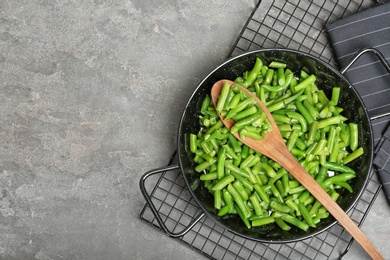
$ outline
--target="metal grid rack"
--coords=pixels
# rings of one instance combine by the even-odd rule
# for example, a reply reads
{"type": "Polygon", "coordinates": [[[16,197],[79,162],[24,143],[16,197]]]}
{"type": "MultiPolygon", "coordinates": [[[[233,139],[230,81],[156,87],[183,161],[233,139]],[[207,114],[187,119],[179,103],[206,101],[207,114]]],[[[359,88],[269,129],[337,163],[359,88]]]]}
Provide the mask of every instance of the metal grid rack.
{"type": "MultiPolygon", "coordinates": [[[[375,2],[366,0],[348,1],[320,1],[296,0],[292,1],[278,0],[263,0],[258,3],[238,37],[229,55],[231,57],[256,49],[271,47],[280,47],[300,50],[313,55],[335,66],[336,64],[323,27],[327,23],[354,13],[375,4],[375,2]]],[[[268,244],[260,243],[240,237],[219,226],[212,220],[204,216],[190,231],[183,236],[177,238],[183,243],[211,259],[337,259],[346,254],[352,245],[353,239],[338,223],[328,230],[318,235],[299,242],[280,244],[268,244]]],[[[148,186],[151,200],[162,217],[165,225],[172,232],[179,232],[193,221],[202,211],[190,194],[179,170],[170,170],[148,180],[148,186]]],[[[361,197],[349,214],[357,225],[361,226],[381,188],[375,173],[372,170],[370,179],[361,197]]],[[[150,207],[146,203],[140,214],[140,218],[160,229],[159,225],[150,207]]],[[[178,165],[178,159],[175,151],[168,165],[178,165]]],[[[380,132],[374,130],[374,139],[378,141],[380,132]]]]}

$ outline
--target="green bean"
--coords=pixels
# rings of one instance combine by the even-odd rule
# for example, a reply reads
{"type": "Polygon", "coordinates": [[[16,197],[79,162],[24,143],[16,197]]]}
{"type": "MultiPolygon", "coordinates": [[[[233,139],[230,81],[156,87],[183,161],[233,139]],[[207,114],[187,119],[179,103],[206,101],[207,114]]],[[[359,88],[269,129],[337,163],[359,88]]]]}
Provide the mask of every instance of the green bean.
{"type": "MultiPolygon", "coordinates": [[[[232,172],[229,173],[234,176],[235,179],[239,181],[244,188],[248,191],[252,192],[253,190],[253,186],[251,182],[246,178],[243,177],[232,171],[232,172]]],[[[249,177],[249,172],[248,175],[249,177]]]]}
{"type": "Polygon", "coordinates": [[[275,218],[270,216],[268,217],[264,217],[257,219],[253,220],[252,222],[252,226],[255,227],[261,226],[273,223],[275,222],[275,218]]]}
{"type": "Polygon", "coordinates": [[[227,115],[226,114],[225,120],[227,120],[231,118],[237,114],[238,113],[242,111],[249,106],[255,104],[255,103],[254,99],[248,98],[246,98],[238,103],[236,107],[232,108],[227,115]]]}
{"type": "Polygon", "coordinates": [[[243,127],[247,125],[251,125],[253,123],[257,120],[261,118],[261,114],[257,113],[256,114],[249,116],[236,122],[231,128],[231,133],[234,133],[241,129],[243,127]]]}
{"type": "Polygon", "coordinates": [[[329,152],[331,152],[333,149],[334,145],[336,141],[337,131],[335,126],[331,126],[329,130],[329,133],[327,143],[327,147],[329,152]]]}
{"type": "Polygon", "coordinates": [[[318,98],[319,102],[321,105],[321,107],[323,107],[327,105],[329,101],[328,97],[326,95],[323,90],[319,90],[318,93],[318,98]]]}
{"type": "Polygon", "coordinates": [[[286,63],[279,62],[277,61],[272,61],[269,65],[270,68],[286,68],[287,64],[286,66],[286,63]]]}
{"type": "Polygon", "coordinates": [[[333,87],[332,89],[331,100],[334,105],[337,105],[339,101],[341,88],[339,87],[333,87]]]}
{"type": "Polygon", "coordinates": [[[348,146],[350,143],[350,136],[349,125],[345,124],[340,124],[340,129],[341,127],[340,134],[341,135],[339,135],[342,141],[348,146]]]}
{"type": "Polygon", "coordinates": [[[290,188],[295,188],[299,186],[300,185],[298,181],[294,180],[289,180],[289,184],[290,188]]]}
{"type": "Polygon", "coordinates": [[[270,178],[271,176],[271,178],[276,176],[276,172],[275,171],[268,163],[264,162],[263,163],[262,161],[261,166],[265,171],[270,178]]]}
{"type": "Polygon", "coordinates": [[[225,83],[223,85],[220,96],[219,95],[217,105],[214,109],[221,113],[223,108],[225,105],[226,100],[229,93],[230,87],[229,83],[226,80],[225,83]]]}
{"type": "Polygon", "coordinates": [[[268,106],[267,107],[267,108],[269,111],[270,112],[276,111],[284,108],[286,104],[285,102],[281,101],[278,102],[273,104],[272,104],[268,106]]]}
{"type": "Polygon", "coordinates": [[[264,202],[268,203],[270,200],[269,196],[262,186],[258,184],[255,184],[254,187],[255,190],[259,196],[264,202]]]}
{"type": "Polygon", "coordinates": [[[264,79],[264,82],[268,84],[270,84],[272,82],[273,76],[275,71],[274,70],[269,68],[266,72],[264,79]]]}
{"type": "Polygon", "coordinates": [[[338,201],[337,200],[340,196],[340,194],[338,192],[334,191],[330,194],[330,196],[334,201],[338,201]]]}
{"type": "Polygon", "coordinates": [[[317,215],[318,210],[322,205],[319,201],[315,201],[309,211],[309,214],[313,217],[317,215]]]}
{"type": "Polygon", "coordinates": [[[286,190],[285,192],[283,184],[281,180],[277,180],[275,184],[275,185],[281,196],[281,200],[285,200],[283,198],[287,195],[286,190]]]}
{"type": "Polygon", "coordinates": [[[221,209],[222,205],[222,195],[221,190],[214,190],[214,207],[219,210],[221,209]]]}
{"type": "Polygon", "coordinates": [[[314,150],[313,150],[312,154],[317,155],[321,154],[325,149],[327,142],[327,140],[325,139],[321,139],[318,143],[314,150]]]}
{"type": "Polygon", "coordinates": [[[307,146],[304,141],[303,141],[299,138],[297,139],[295,144],[297,148],[303,151],[304,150],[306,150],[307,146]]]}
{"type": "Polygon", "coordinates": [[[241,196],[238,192],[233,186],[234,185],[230,184],[227,187],[228,192],[229,192],[233,198],[239,209],[242,213],[242,215],[244,218],[248,218],[251,214],[249,210],[245,204],[241,196]]]}
{"type": "Polygon", "coordinates": [[[285,72],[285,83],[283,87],[285,88],[283,89],[285,89],[290,86],[291,83],[294,77],[294,75],[291,71],[287,69],[285,72]]]}
{"type": "Polygon", "coordinates": [[[299,124],[300,123],[302,127],[302,132],[306,132],[307,130],[307,122],[304,117],[300,114],[296,112],[286,112],[286,113],[290,118],[298,120],[299,124]]]}
{"type": "Polygon", "coordinates": [[[281,168],[275,173],[277,174],[268,181],[271,183],[275,183],[285,175],[287,175],[287,171],[283,168],[281,168]]]}
{"type": "Polygon", "coordinates": [[[227,207],[228,205],[228,213],[233,213],[234,211],[233,197],[231,195],[227,190],[227,189],[224,188],[222,191],[222,196],[224,201],[226,205],[227,207]]]}
{"type": "MultiPolygon", "coordinates": [[[[235,159],[233,159],[233,165],[239,167],[241,163],[242,159],[241,153],[239,153],[238,155],[237,153],[237,158],[235,159]]],[[[227,168],[225,169],[230,172],[231,170],[227,168]]],[[[226,163],[225,166],[226,168],[226,163]]]]}
{"type": "Polygon", "coordinates": [[[277,198],[279,202],[284,203],[284,200],[281,194],[277,188],[273,183],[269,183],[268,185],[270,186],[270,189],[272,193],[274,196],[275,197],[277,198]]]}
{"type": "Polygon", "coordinates": [[[309,75],[306,71],[302,70],[300,70],[300,78],[303,79],[307,78],[309,75]]]}
{"type": "Polygon", "coordinates": [[[202,142],[201,141],[200,146],[203,152],[207,154],[211,154],[213,150],[212,144],[208,142],[202,142]]]}
{"type": "Polygon", "coordinates": [[[326,163],[322,165],[330,170],[331,170],[344,173],[350,173],[354,174],[356,172],[353,169],[347,166],[335,163],[336,162],[326,162],[326,163]]]}
{"type": "Polygon", "coordinates": [[[202,102],[201,108],[200,111],[202,114],[206,114],[207,111],[209,106],[210,106],[211,100],[210,96],[208,95],[206,95],[202,102]]]}
{"type": "Polygon", "coordinates": [[[245,214],[240,207],[235,205],[235,209],[245,225],[249,230],[251,227],[251,225],[249,221],[247,216],[245,214]]]}
{"type": "Polygon", "coordinates": [[[355,177],[356,177],[354,173],[343,173],[330,177],[324,181],[323,182],[321,185],[323,188],[324,189],[326,189],[331,185],[335,183],[338,183],[345,182],[355,177]]]}
{"type": "Polygon", "coordinates": [[[217,174],[216,172],[213,172],[209,173],[203,174],[200,176],[200,180],[204,181],[209,180],[213,180],[217,179],[217,174]]]}
{"type": "Polygon", "coordinates": [[[315,106],[310,102],[307,100],[306,99],[303,103],[303,105],[307,110],[311,116],[312,116],[313,120],[317,120],[317,119],[319,116],[319,112],[315,106]]]}
{"type": "Polygon", "coordinates": [[[312,115],[302,103],[303,102],[298,101],[294,104],[296,104],[297,108],[302,115],[304,117],[308,124],[311,124],[314,120],[313,116],[312,115]]]}
{"type": "Polygon", "coordinates": [[[253,185],[254,184],[259,183],[258,178],[257,180],[256,175],[252,172],[251,168],[247,167],[244,170],[248,173],[249,177],[248,178],[249,182],[253,185]]]}
{"type": "Polygon", "coordinates": [[[231,170],[230,171],[235,173],[242,177],[247,178],[249,177],[248,173],[244,170],[232,164],[230,161],[226,160],[225,163],[226,170],[227,169],[231,170]]]}
{"type": "Polygon", "coordinates": [[[240,138],[244,140],[246,138],[244,137],[249,137],[255,140],[261,140],[265,137],[263,135],[255,132],[251,132],[246,130],[247,129],[243,129],[241,130],[240,131],[240,138]]]}
{"type": "Polygon", "coordinates": [[[249,73],[247,77],[245,82],[249,85],[251,85],[255,80],[258,76],[260,74],[263,63],[261,59],[257,58],[256,59],[255,63],[252,69],[249,73]]]}
{"type": "Polygon", "coordinates": [[[221,217],[226,215],[226,214],[230,213],[229,211],[229,207],[230,206],[226,205],[222,207],[217,214],[217,215],[221,217]]]}
{"type": "Polygon", "coordinates": [[[303,230],[303,231],[307,231],[309,229],[309,225],[298,219],[288,214],[284,213],[281,216],[281,218],[282,220],[291,224],[303,230]]]}
{"type": "Polygon", "coordinates": [[[259,154],[257,152],[254,156],[254,157],[249,163],[247,166],[247,167],[251,168],[255,166],[257,163],[261,161],[261,158],[259,154]]]}
{"type": "Polygon", "coordinates": [[[245,159],[249,154],[249,147],[247,146],[243,146],[243,148],[241,154],[242,158],[245,159]]]}
{"type": "Polygon", "coordinates": [[[275,222],[281,229],[285,231],[289,231],[291,228],[290,226],[286,224],[283,220],[279,218],[275,218],[275,222]]]}
{"type": "Polygon", "coordinates": [[[227,155],[234,159],[238,159],[238,155],[235,152],[229,145],[230,144],[227,144],[223,145],[223,147],[226,151],[226,155],[227,155]]]}
{"type": "Polygon", "coordinates": [[[272,92],[278,92],[282,91],[285,87],[281,85],[276,86],[266,85],[268,84],[264,84],[260,86],[262,89],[272,92]]]}
{"type": "Polygon", "coordinates": [[[217,159],[213,159],[213,161],[211,162],[205,161],[195,167],[195,171],[200,172],[206,169],[212,165],[212,164],[216,163],[217,159]]]}
{"type": "Polygon", "coordinates": [[[296,142],[299,136],[300,132],[299,130],[293,130],[288,140],[286,145],[287,145],[288,150],[290,150],[291,151],[295,145],[296,142]]]}
{"type": "Polygon", "coordinates": [[[225,176],[225,167],[226,153],[226,149],[227,148],[223,147],[219,150],[218,156],[217,167],[217,179],[220,180],[225,176]]]}
{"type": "Polygon", "coordinates": [[[301,186],[293,187],[295,188],[290,188],[290,190],[289,194],[295,194],[300,193],[306,190],[306,189],[305,187],[300,185],[301,186]]]}
{"type": "Polygon", "coordinates": [[[337,182],[333,183],[337,186],[338,186],[342,187],[346,189],[351,193],[353,193],[353,190],[351,186],[346,182],[337,182]]]}
{"type": "Polygon", "coordinates": [[[277,70],[277,74],[278,84],[282,86],[284,86],[286,82],[286,77],[284,69],[284,67],[278,67],[277,70]]]}
{"type": "Polygon", "coordinates": [[[330,116],[331,114],[331,112],[329,110],[329,106],[327,105],[325,105],[320,112],[319,115],[320,118],[326,118],[330,116]]]}
{"type": "Polygon", "coordinates": [[[239,103],[241,99],[241,95],[238,93],[239,94],[235,94],[235,95],[228,104],[229,105],[225,108],[228,109],[229,109],[229,110],[236,107],[239,103]]]}
{"type": "Polygon", "coordinates": [[[235,179],[233,175],[226,175],[225,177],[220,180],[213,186],[212,190],[221,190],[234,181],[235,179]]]}
{"type": "Polygon", "coordinates": [[[197,149],[197,135],[196,135],[192,133],[190,133],[190,150],[192,153],[196,153],[197,149]]]}
{"type": "Polygon", "coordinates": [[[229,91],[226,99],[224,105],[223,110],[227,110],[229,107],[229,105],[231,101],[234,97],[236,94],[231,87],[230,89],[229,87],[229,91]]]}
{"type": "Polygon", "coordinates": [[[249,195],[245,190],[241,182],[237,180],[236,179],[233,183],[233,186],[240,195],[243,200],[246,201],[248,200],[249,196],[249,195]]]}
{"type": "Polygon", "coordinates": [[[239,141],[230,133],[229,133],[228,137],[228,141],[229,141],[232,147],[234,152],[236,153],[240,153],[242,149],[239,141]]]}
{"type": "Polygon", "coordinates": [[[287,105],[291,103],[296,100],[297,100],[297,98],[301,96],[304,90],[301,90],[297,92],[293,95],[289,97],[288,96],[285,100],[284,98],[283,102],[286,106],[287,105]]]}
{"type": "Polygon", "coordinates": [[[349,127],[350,133],[349,135],[350,139],[350,147],[352,151],[355,151],[358,147],[358,125],[355,123],[349,123],[349,127]]]}
{"type": "Polygon", "coordinates": [[[207,129],[206,134],[209,134],[215,131],[215,130],[220,128],[223,127],[223,122],[220,120],[218,120],[214,125],[207,129]]]}
{"type": "Polygon", "coordinates": [[[299,92],[299,91],[304,89],[308,86],[312,84],[316,81],[316,77],[312,74],[306,78],[295,86],[294,90],[297,92],[299,92]]]}
{"type": "Polygon", "coordinates": [[[323,128],[327,126],[332,125],[339,124],[343,122],[344,118],[340,116],[332,116],[334,117],[330,117],[320,120],[319,121],[318,127],[321,128],[323,128]]]}
{"type": "Polygon", "coordinates": [[[343,163],[346,164],[347,164],[356,159],[364,154],[364,149],[361,147],[360,147],[354,151],[346,156],[343,160],[343,163]]]}
{"type": "Polygon", "coordinates": [[[285,203],[286,205],[295,211],[297,216],[300,216],[301,214],[297,205],[293,200],[293,199],[290,198],[286,200],[285,203]]]}
{"type": "Polygon", "coordinates": [[[319,125],[318,121],[314,121],[310,124],[309,129],[307,140],[307,145],[312,145],[315,140],[315,136],[318,131],[318,123],[319,125]]]}
{"type": "Polygon", "coordinates": [[[260,202],[258,198],[256,193],[254,193],[249,197],[254,209],[256,215],[260,215],[259,216],[263,214],[263,211],[261,205],[260,207],[260,202]]]}
{"type": "Polygon", "coordinates": [[[313,219],[310,214],[305,205],[301,203],[299,203],[298,206],[299,210],[301,213],[301,214],[308,225],[315,228],[317,226],[314,223],[313,219]]]}
{"type": "Polygon", "coordinates": [[[270,203],[270,207],[274,209],[276,211],[286,213],[293,213],[294,210],[288,206],[289,205],[279,203],[275,201],[271,201],[270,203]]]}
{"type": "Polygon", "coordinates": [[[321,185],[324,180],[328,177],[328,168],[324,167],[321,167],[318,174],[317,175],[315,179],[317,182],[318,183],[321,185]]]}
{"type": "Polygon", "coordinates": [[[243,119],[254,114],[258,111],[256,107],[257,106],[251,106],[233,116],[232,119],[236,121],[242,119],[243,119]]]}

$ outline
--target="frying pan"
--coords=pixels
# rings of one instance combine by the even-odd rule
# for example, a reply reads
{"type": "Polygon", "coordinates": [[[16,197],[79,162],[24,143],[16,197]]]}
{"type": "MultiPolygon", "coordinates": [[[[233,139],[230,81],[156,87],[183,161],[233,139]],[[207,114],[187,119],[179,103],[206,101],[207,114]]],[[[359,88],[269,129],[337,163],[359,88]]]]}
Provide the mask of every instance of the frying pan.
{"type": "Polygon", "coordinates": [[[271,243],[281,243],[298,241],[318,234],[326,230],[335,224],[336,220],[331,216],[322,220],[315,228],[311,228],[306,232],[292,226],[291,230],[283,231],[274,224],[248,229],[242,222],[239,216],[221,217],[217,215],[218,211],[214,207],[213,195],[207,190],[199,180],[199,174],[194,170],[195,166],[193,155],[189,150],[189,134],[198,132],[200,128],[198,117],[202,101],[206,95],[210,94],[211,88],[215,82],[221,79],[233,79],[252,69],[256,58],[260,58],[265,64],[275,61],[286,63],[289,69],[298,76],[301,70],[316,76],[316,86],[330,96],[332,87],[337,86],[341,88],[341,93],[339,106],[344,109],[343,115],[359,124],[359,144],[365,151],[364,155],[349,164],[356,172],[357,177],[351,180],[350,184],[353,189],[353,194],[346,190],[341,190],[338,202],[342,209],[348,212],[354,205],[361,195],[368,180],[372,165],[373,155],[373,138],[371,122],[365,105],[355,89],[342,74],[363,54],[367,52],[373,52],[380,60],[390,73],[390,67],[386,62],[383,56],[375,49],[364,49],[354,56],[350,64],[341,72],[317,58],[309,54],[294,50],[274,48],[275,49],[263,49],[246,53],[228,60],[219,66],[206,77],[201,82],[190,97],[180,120],[178,135],[177,149],[179,165],[173,165],[152,170],[144,174],[140,181],[140,188],[159,224],[166,234],[172,237],[179,237],[185,234],[205,215],[224,228],[242,237],[260,242],[271,243]],[[162,173],[179,168],[192,197],[193,197],[203,211],[186,227],[182,231],[174,233],[167,228],[145,188],[145,180],[153,174],[162,173]]]}

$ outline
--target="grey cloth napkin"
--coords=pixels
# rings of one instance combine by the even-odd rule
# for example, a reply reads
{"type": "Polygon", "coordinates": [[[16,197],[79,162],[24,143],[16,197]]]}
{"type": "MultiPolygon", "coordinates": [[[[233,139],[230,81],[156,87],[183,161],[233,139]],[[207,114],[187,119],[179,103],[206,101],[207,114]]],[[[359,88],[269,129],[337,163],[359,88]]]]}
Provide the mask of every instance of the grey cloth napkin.
{"type": "MultiPolygon", "coordinates": [[[[345,67],[356,53],[363,48],[374,48],[381,52],[388,62],[390,61],[390,1],[370,8],[347,17],[325,26],[336,57],[340,67],[345,67]]],[[[390,111],[390,76],[388,72],[375,55],[370,53],[362,56],[357,61],[344,75],[356,89],[361,96],[371,116],[390,111]]],[[[376,167],[388,201],[390,204],[390,127],[386,127],[384,131],[381,128],[380,141],[377,143],[375,157],[373,162],[376,167]]],[[[375,124],[373,128],[375,133],[375,124]]]]}

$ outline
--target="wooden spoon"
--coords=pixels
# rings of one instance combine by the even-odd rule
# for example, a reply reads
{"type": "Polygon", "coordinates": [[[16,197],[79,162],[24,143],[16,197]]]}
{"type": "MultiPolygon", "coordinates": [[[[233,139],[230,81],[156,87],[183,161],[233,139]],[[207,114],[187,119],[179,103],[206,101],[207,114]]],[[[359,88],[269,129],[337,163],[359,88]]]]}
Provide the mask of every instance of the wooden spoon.
{"type": "MultiPolygon", "coordinates": [[[[240,88],[255,99],[267,116],[272,126],[272,130],[267,133],[264,138],[260,141],[247,137],[243,141],[236,132],[234,136],[249,147],[274,160],[282,166],[315,197],[352,236],[373,259],[384,259],[380,253],[371,242],[344,211],[322,188],[304,169],[290,152],[284,142],[275,121],[265,105],[254,95],[245,88],[240,86],[240,88]]],[[[235,83],[228,80],[220,80],[213,85],[211,92],[211,97],[215,107],[217,103],[218,98],[223,86],[226,81],[231,85],[235,83]]],[[[219,116],[224,124],[229,130],[234,124],[234,120],[224,120],[224,117],[219,114],[219,116]]]]}

